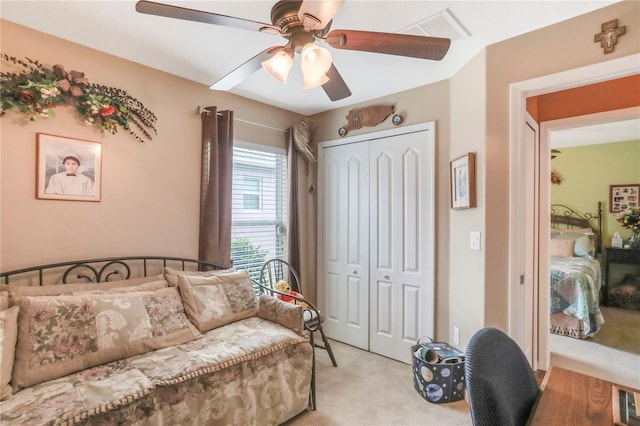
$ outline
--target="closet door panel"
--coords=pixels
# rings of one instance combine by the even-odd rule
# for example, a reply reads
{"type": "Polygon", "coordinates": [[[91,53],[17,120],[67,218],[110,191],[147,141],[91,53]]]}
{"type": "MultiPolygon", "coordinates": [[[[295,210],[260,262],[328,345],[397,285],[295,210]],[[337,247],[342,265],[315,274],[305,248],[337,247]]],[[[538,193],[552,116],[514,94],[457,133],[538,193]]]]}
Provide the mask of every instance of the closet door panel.
{"type": "Polygon", "coordinates": [[[419,272],[420,268],[420,225],[419,221],[420,215],[420,175],[419,170],[420,156],[418,152],[412,148],[402,154],[403,173],[402,180],[403,206],[402,213],[404,217],[402,219],[403,227],[401,231],[402,236],[403,272],[419,272]]]}
{"type": "Polygon", "coordinates": [[[433,336],[433,268],[428,265],[433,264],[433,153],[427,132],[418,132],[372,141],[370,151],[372,165],[370,170],[378,175],[372,176],[370,188],[372,232],[370,236],[371,276],[374,283],[386,282],[389,290],[385,292],[372,291],[370,305],[372,326],[370,336],[370,351],[402,361],[407,362],[410,349],[421,335],[433,336]],[[387,317],[391,318],[391,328],[387,331],[386,322],[387,317]]]}
{"type": "Polygon", "coordinates": [[[323,148],[322,214],[323,220],[322,236],[323,260],[321,265],[320,306],[325,316],[324,330],[328,337],[368,350],[369,317],[368,302],[369,223],[368,216],[369,202],[367,181],[369,173],[368,143],[361,143],[323,148]]]}
{"type": "Polygon", "coordinates": [[[376,212],[377,220],[371,225],[376,227],[376,244],[377,256],[375,256],[378,269],[391,270],[392,266],[392,257],[393,253],[391,228],[392,214],[392,158],[386,153],[382,153],[376,160],[376,168],[375,172],[377,181],[377,194],[374,208],[376,212]]]}

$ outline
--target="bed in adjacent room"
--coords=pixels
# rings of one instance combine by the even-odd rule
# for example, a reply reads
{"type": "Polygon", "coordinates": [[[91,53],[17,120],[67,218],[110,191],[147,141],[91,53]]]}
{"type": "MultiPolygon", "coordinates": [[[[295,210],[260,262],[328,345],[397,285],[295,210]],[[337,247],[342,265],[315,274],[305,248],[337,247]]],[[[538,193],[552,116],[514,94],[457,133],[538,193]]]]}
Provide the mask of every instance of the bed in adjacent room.
{"type": "Polygon", "coordinates": [[[591,336],[598,332],[604,321],[600,306],[600,297],[602,282],[602,271],[600,259],[601,249],[602,205],[599,201],[597,214],[580,214],[571,208],[561,204],[553,204],[551,209],[550,264],[551,277],[550,302],[550,329],[552,333],[583,339],[591,336]]]}

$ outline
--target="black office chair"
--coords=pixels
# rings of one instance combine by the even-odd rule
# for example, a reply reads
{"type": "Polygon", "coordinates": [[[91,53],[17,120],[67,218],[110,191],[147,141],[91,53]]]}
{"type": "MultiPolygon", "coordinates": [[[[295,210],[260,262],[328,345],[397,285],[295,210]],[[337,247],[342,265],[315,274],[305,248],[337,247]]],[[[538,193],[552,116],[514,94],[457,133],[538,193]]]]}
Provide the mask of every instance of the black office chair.
{"type": "Polygon", "coordinates": [[[466,387],[471,410],[471,417],[474,426],[516,426],[525,425],[530,415],[539,393],[539,388],[532,369],[525,355],[516,343],[506,334],[496,328],[484,328],[477,332],[471,339],[467,347],[465,358],[465,375],[466,387]]]}
{"type": "MultiPolygon", "coordinates": [[[[277,282],[283,280],[287,282],[292,290],[304,296],[299,276],[293,267],[286,261],[279,259],[271,259],[264,264],[261,270],[259,281],[263,286],[274,289],[277,282]]],[[[334,367],[338,367],[329,342],[323,331],[322,326],[324,318],[319,312],[314,309],[305,310],[304,316],[305,320],[305,328],[309,331],[311,344],[316,348],[325,349],[328,353],[334,367]],[[314,343],[313,335],[315,331],[319,332],[322,340],[322,345],[314,343]]]]}

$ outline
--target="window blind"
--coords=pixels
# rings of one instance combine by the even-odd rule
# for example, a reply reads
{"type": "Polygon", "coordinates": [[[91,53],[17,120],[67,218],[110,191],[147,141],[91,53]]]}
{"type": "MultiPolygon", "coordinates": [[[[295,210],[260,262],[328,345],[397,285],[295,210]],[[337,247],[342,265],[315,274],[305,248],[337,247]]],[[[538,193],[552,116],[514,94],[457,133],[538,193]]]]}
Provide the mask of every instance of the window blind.
{"type": "Polygon", "coordinates": [[[252,278],[258,281],[261,268],[265,261],[274,258],[286,258],[287,248],[286,226],[287,222],[287,179],[286,156],[283,149],[276,152],[271,148],[266,147],[262,149],[235,145],[233,153],[232,213],[231,258],[236,269],[248,269],[252,278]]]}

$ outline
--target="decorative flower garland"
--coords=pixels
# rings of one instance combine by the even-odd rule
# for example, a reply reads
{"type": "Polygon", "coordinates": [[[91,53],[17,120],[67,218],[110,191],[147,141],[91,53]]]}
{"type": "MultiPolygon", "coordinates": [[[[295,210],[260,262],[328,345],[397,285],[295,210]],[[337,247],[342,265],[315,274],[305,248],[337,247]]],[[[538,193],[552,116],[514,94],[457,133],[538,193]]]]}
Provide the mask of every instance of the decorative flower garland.
{"type": "Polygon", "coordinates": [[[113,134],[121,127],[141,142],[152,139],[151,132],[157,134],[155,127],[157,117],[140,102],[121,89],[90,83],[82,72],[74,71],[67,72],[62,65],[54,65],[51,70],[37,61],[27,58],[23,60],[0,53],[2,60],[26,68],[22,73],[0,72],[0,118],[10,109],[16,108],[34,121],[39,117],[47,118],[55,114],[55,107],[69,105],[74,107],[85,123],[94,125],[113,134]],[[143,135],[137,133],[134,127],[143,135]]]}

